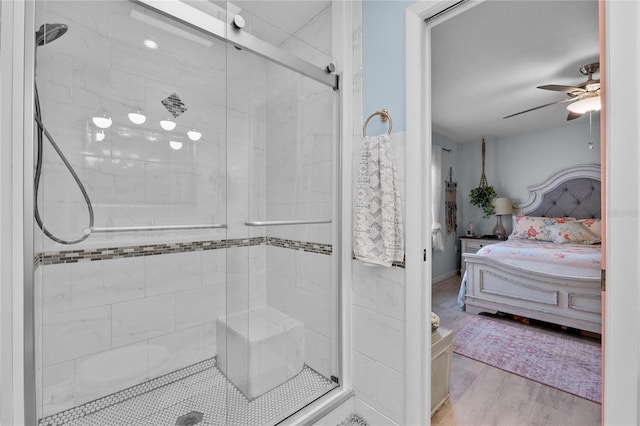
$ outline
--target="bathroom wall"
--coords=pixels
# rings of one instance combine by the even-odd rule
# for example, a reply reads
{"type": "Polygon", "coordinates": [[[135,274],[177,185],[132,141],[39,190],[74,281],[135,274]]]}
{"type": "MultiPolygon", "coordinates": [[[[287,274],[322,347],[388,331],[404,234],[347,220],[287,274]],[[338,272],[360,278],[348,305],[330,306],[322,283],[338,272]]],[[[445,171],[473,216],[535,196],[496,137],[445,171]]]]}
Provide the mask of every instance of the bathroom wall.
{"type": "MultiPolygon", "coordinates": [[[[295,273],[301,304],[306,296],[306,309],[295,311],[308,328],[307,344],[321,341],[333,331],[316,309],[317,295],[329,292],[326,280],[328,255],[265,245],[265,229],[244,227],[244,220],[278,220],[266,211],[280,208],[277,203],[266,204],[267,193],[278,200],[278,185],[293,181],[301,188],[288,203],[288,211],[327,213],[331,218],[331,180],[317,172],[326,170],[326,137],[317,124],[335,117],[327,110],[320,118],[313,104],[300,101],[306,96],[313,98],[316,92],[301,80],[293,97],[278,99],[271,83],[283,74],[267,70],[268,62],[209,39],[197,32],[162,19],[169,32],[131,17],[158,17],[131,2],[38,2],[36,22],[61,22],[70,26],[67,35],[39,49],[37,76],[44,122],[85,184],[96,212],[95,227],[142,225],[228,223],[228,230],[94,234],[80,245],[64,246],[41,237],[36,243],[36,267],[38,364],[39,414],[49,415],[216,355],[216,317],[267,303],[267,265],[294,254],[299,271],[295,273]],[[277,106],[292,112],[299,125],[290,129],[301,142],[288,149],[304,160],[289,167],[291,174],[278,174],[276,161],[293,138],[278,132],[274,121],[282,109],[267,117],[269,108],[277,106]],[[163,131],[157,123],[170,115],[160,101],[176,92],[187,109],[173,120],[178,124],[173,132],[163,131]],[[100,111],[109,114],[114,122],[100,142],[90,118],[100,111]],[[133,125],[125,116],[133,107],[148,115],[144,125],[133,125]],[[195,143],[185,136],[187,130],[196,128],[203,136],[195,143]],[[140,43],[148,37],[160,44],[156,52],[140,43]],[[181,150],[171,149],[169,141],[182,142],[181,150]],[[269,161],[269,149],[277,150],[269,161]]],[[[81,233],[87,222],[85,205],[69,175],[45,141],[45,168],[42,182],[41,213],[50,230],[68,239],[81,233]]],[[[315,35],[302,44],[293,37],[286,45],[312,57],[315,44],[330,45],[330,28],[318,38],[317,29],[332,22],[320,19],[299,30],[315,35]]],[[[277,236],[304,242],[332,243],[328,226],[321,231],[277,236]]],[[[330,370],[321,354],[323,350],[308,350],[318,371],[330,370]]]]}
{"type": "MultiPolygon", "coordinates": [[[[267,238],[276,238],[290,246],[298,246],[297,250],[273,245],[267,245],[267,303],[301,321],[305,327],[305,360],[308,365],[326,377],[337,374],[332,365],[333,343],[337,312],[334,308],[336,298],[332,262],[333,227],[337,221],[333,205],[335,181],[336,135],[336,94],[331,88],[302,77],[275,64],[267,64],[266,151],[266,187],[265,220],[334,220],[329,224],[312,224],[266,228],[267,238]],[[299,242],[306,242],[316,249],[302,248],[299,242]]],[[[328,7],[297,32],[294,38],[288,40],[280,47],[319,65],[336,61],[331,58],[331,8],[328,7]],[[318,49],[310,53],[306,43],[313,45],[318,49]]]]}
{"type": "MultiPolygon", "coordinates": [[[[361,261],[352,261],[353,292],[353,384],[355,397],[367,405],[398,424],[404,424],[405,349],[405,270],[398,266],[387,268],[376,266],[365,266],[361,261]]],[[[404,27],[404,8],[412,2],[364,1],[362,5],[362,56],[354,62],[356,95],[355,100],[362,99],[362,107],[354,119],[353,177],[357,177],[363,123],[371,113],[384,108],[388,109],[393,120],[392,142],[397,164],[403,211],[406,197],[404,110],[404,33],[396,30],[404,27]],[[361,97],[356,91],[361,88],[361,97]]],[[[376,135],[387,131],[388,125],[373,117],[367,128],[367,135],[376,135]]]]}

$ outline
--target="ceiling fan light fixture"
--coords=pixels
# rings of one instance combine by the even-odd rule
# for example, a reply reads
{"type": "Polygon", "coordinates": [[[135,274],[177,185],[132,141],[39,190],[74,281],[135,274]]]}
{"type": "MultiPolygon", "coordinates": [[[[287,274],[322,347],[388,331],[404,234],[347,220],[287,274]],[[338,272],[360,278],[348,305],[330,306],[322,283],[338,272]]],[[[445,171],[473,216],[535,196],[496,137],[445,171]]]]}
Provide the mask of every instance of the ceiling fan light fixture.
{"type": "Polygon", "coordinates": [[[572,103],[567,106],[567,109],[572,112],[579,114],[583,114],[590,111],[599,111],[601,108],[601,100],[599,95],[587,97],[572,103]]]}

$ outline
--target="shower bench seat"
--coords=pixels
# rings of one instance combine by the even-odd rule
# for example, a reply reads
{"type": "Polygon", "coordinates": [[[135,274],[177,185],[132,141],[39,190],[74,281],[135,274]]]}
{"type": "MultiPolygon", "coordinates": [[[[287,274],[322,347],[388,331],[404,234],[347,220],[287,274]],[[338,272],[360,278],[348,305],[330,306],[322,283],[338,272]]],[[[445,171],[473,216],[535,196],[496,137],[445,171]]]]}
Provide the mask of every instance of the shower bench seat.
{"type": "Polygon", "coordinates": [[[260,307],[218,318],[216,322],[217,346],[218,350],[217,359],[218,366],[222,372],[249,400],[253,399],[285,382],[300,372],[304,366],[304,325],[299,321],[276,309],[266,305],[260,307]]]}

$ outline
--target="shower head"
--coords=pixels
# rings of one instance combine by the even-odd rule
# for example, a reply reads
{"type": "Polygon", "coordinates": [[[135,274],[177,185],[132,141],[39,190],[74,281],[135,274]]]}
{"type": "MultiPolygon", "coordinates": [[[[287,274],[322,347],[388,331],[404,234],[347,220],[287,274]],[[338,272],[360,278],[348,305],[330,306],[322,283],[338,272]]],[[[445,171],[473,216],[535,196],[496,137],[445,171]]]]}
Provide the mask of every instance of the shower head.
{"type": "Polygon", "coordinates": [[[64,24],[55,23],[51,24],[45,24],[41,25],[39,29],[36,33],[36,46],[41,46],[45,44],[50,43],[55,40],[62,36],[68,30],[68,26],[64,24]]]}

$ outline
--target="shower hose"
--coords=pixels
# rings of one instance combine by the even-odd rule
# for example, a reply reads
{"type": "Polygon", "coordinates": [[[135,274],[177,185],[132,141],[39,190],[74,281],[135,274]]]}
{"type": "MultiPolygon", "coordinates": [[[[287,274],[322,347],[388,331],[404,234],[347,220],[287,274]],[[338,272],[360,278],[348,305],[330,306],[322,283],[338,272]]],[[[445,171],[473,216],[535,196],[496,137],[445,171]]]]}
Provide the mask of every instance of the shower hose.
{"type": "Polygon", "coordinates": [[[85,188],[77,174],[53,138],[43,125],[37,86],[34,81],[35,97],[35,113],[34,117],[37,125],[37,151],[34,181],[34,214],[36,222],[45,235],[52,240],[59,243],[67,245],[80,243],[85,240],[89,236],[94,224],[94,211],[88,194],[85,188]],[[72,176],[81,192],[87,207],[89,215],[89,231],[84,233],[82,237],[72,240],[65,240],[54,235],[46,228],[40,216],[38,205],[38,195],[40,183],[42,175],[43,149],[43,141],[45,135],[48,140],[72,176]]]}

